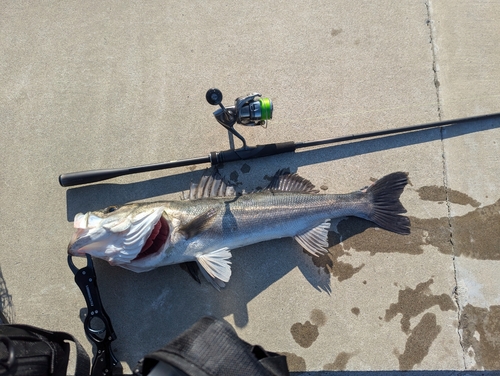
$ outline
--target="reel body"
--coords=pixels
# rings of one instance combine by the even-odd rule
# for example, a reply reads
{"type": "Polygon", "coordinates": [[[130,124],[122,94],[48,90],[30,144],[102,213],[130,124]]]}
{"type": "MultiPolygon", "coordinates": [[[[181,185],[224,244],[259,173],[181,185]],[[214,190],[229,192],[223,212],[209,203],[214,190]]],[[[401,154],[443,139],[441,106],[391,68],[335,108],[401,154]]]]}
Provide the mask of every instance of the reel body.
{"type": "Polygon", "coordinates": [[[219,123],[231,133],[240,139],[243,143],[243,148],[247,148],[245,139],[233,128],[236,123],[246,126],[266,126],[268,120],[272,119],[273,106],[272,101],[268,98],[264,97],[259,93],[252,93],[235,99],[234,106],[225,107],[222,103],[223,96],[220,89],[212,88],[207,91],[206,96],[207,101],[212,105],[218,105],[221,107],[213,113],[214,116],[219,123]]]}

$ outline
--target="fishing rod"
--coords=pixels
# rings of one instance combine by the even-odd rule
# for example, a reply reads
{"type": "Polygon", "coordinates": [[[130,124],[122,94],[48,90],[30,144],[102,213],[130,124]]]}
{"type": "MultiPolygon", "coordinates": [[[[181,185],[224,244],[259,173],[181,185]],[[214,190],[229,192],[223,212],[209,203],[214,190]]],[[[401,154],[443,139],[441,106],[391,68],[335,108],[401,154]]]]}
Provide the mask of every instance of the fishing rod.
{"type": "Polygon", "coordinates": [[[214,166],[227,162],[260,158],[285,153],[294,152],[298,149],[390,135],[448,126],[475,121],[481,121],[500,117],[500,113],[496,113],[436,122],[385,130],[356,134],[334,138],[313,141],[299,142],[292,141],[252,146],[248,146],[243,136],[234,129],[235,124],[246,126],[265,126],[268,120],[272,120],[273,105],[271,100],[258,93],[253,93],[237,98],[233,106],[225,107],[222,103],[223,97],[221,91],[215,88],[210,88],[205,95],[209,104],[220,106],[213,114],[216,119],[230,134],[238,138],[243,144],[242,148],[211,152],[208,156],[203,156],[154,164],[123,168],[91,170],[63,174],[59,176],[59,184],[64,187],[93,183],[121,176],[159,170],[205,163],[209,163],[214,166]]]}

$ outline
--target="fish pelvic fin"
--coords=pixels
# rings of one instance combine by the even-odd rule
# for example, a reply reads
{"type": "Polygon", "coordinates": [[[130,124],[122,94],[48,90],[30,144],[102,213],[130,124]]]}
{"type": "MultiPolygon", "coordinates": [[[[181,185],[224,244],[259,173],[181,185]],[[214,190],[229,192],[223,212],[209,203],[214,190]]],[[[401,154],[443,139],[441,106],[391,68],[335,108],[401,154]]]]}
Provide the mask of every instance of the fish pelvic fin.
{"type": "Polygon", "coordinates": [[[277,191],[287,192],[306,193],[318,193],[319,191],[315,189],[314,190],[315,186],[308,180],[302,177],[297,174],[291,174],[285,169],[281,169],[276,172],[270,183],[264,190],[277,191]]]}
{"type": "Polygon", "coordinates": [[[202,275],[218,290],[224,287],[231,277],[230,257],[232,256],[230,250],[226,247],[209,253],[196,255],[196,260],[200,268],[202,275]]]}
{"type": "Polygon", "coordinates": [[[328,252],[327,248],[328,246],[328,233],[330,226],[330,218],[320,225],[309,230],[301,234],[295,236],[294,239],[308,252],[314,256],[319,256],[324,254],[328,252]]]}
{"type": "Polygon", "coordinates": [[[178,232],[182,234],[187,240],[195,236],[202,231],[206,230],[212,223],[217,213],[217,209],[213,208],[199,215],[189,222],[184,224],[179,227],[178,232]]]}
{"type": "Polygon", "coordinates": [[[410,234],[410,221],[408,217],[400,215],[407,212],[399,198],[408,182],[408,174],[404,172],[396,172],[385,176],[378,180],[372,185],[366,189],[367,196],[372,208],[371,212],[367,218],[372,221],[380,227],[389,231],[404,235],[410,234]]]}

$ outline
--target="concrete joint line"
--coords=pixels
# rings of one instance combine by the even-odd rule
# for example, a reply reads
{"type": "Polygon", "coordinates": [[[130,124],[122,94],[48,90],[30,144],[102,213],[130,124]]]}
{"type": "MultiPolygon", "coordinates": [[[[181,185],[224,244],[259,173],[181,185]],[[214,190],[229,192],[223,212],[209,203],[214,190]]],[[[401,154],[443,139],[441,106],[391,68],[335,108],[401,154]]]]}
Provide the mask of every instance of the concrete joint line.
{"type": "MultiPolygon", "coordinates": [[[[460,324],[462,309],[460,302],[460,297],[458,291],[458,282],[456,258],[455,250],[454,246],[453,229],[451,211],[451,203],[449,197],[448,175],[447,168],[447,163],[445,150],[444,145],[444,137],[443,135],[444,131],[442,127],[440,131],[442,151],[443,175],[443,184],[445,189],[447,213],[450,236],[449,241],[450,241],[452,260],[454,277],[454,281],[455,285],[453,289],[453,299],[457,307],[457,319],[460,324]]],[[[467,366],[466,361],[466,352],[461,331],[457,327],[457,332],[459,341],[462,351],[462,359],[464,366],[465,370],[467,366]]]]}
{"type": "MultiPolygon", "coordinates": [[[[459,323],[460,321],[461,313],[462,313],[458,291],[458,281],[456,259],[454,245],[452,220],[451,219],[451,203],[449,199],[448,173],[444,139],[444,131],[441,127],[440,133],[442,153],[443,173],[443,184],[445,188],[448,223],[450,234],[450,239],[449,239],[451,248],[454,278],[455,285],[453,291],[453,298],[457,307],[457,317],[459,323]]],[[[429,28],[429,41],[431,45],[432,59],[432,67],[434,79],[434,84],[436,92],[436,102],[438,119],[442,121],[442,110],[440,92],[440,83],[438,75],[439,71],[439,67],[437,61],[437,49],[435,38],[436,32],[432,15],[432,7],[431,0],[429,0],[425,3],[427,11],[427,25],[429,28]]],[[[466,363],[464,343],[463,341],[462,334],[458,328],[457,331],[458,337],[462,352],[462,359],[465,370],[466,368],[466,363]]]]}
{"type": "Polygon", "coordinates": [[[435,37],[436,31],[434,26],[434,22],[432,18],[432,9],[431,0],[429,0],[425,3],[427,11],[427,25],[429,28],[429,42],[431,46],[432,60],[432,65],[434,84],[436,91],[436,96],[438,119],[442,120],[441,108],[440,87],[440,82],[438,76],[439,69],[437,61],[437,47],[435,41],[435,37]]]}

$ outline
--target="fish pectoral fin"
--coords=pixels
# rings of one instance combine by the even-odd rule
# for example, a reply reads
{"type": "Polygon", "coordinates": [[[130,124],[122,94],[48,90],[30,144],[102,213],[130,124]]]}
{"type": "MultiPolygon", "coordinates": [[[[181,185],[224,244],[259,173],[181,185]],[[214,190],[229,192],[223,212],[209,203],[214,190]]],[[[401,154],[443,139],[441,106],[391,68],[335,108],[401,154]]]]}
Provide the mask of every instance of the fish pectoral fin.
{"type": "Polygon", "coordinates": [[[295,236],[294,238],[306,251],[315,256],[319,256],[328,252],[327,248],[328,246],[328,233],[330,226],[330,218],[318,226],[311,229],[301,234],[295,236]]]}
{"type": "Polygon", "coordinates": [[[231,276],[231,262],[229,261],[232,255],[229,249],[226,247],[209,253],[196,255],[196,259],[203,275],[217,290],[225,286],[225,283],[228,282],[231,276]]]}
{"type": "Polygon", "coordinates": [[[178,232],[182,234],[186,239],[190,239],[202,231],[208,228],[212,223],[217,213],[217,209],[213,208],[199,215],[189,222],[184,224],[179,227],[178,232]]]}

